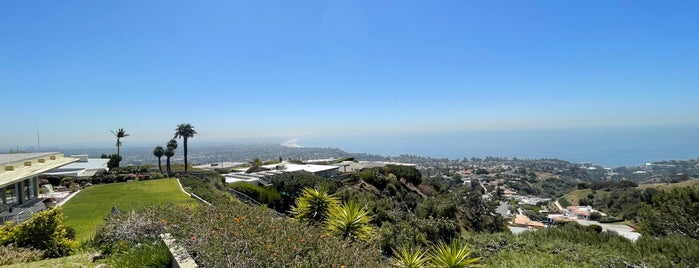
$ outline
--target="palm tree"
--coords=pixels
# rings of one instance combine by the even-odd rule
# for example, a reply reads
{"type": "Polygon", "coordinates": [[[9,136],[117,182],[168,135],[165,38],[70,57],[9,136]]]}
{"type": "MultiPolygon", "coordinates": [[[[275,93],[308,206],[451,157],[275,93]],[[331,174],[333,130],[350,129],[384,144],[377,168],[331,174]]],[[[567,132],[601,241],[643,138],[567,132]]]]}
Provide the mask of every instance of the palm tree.
{"type": "Polygon", "coordinates": [[[175,134],[174,138],[183,138],[184,157],[185,171],[186,173],[188,169],[188,157],[187,159],[188,153],[188,138],[192,138],[197,133],[192,125],[188,123],[178,124],[175,130],[175,134]]]}
{"type": "Polygon", "coordinates": [[[166,157],[166,169],[169,176],[172,172],[171,171],[170,158],[174,156],[175,152],[175,148],[176,149],[178,145],[176,139],[172,139],[167,143],[166,148],[164,154],[166,157]]]}
{"type": "Polygon", "coordinates": [[[342,205],[331,208],[327,217],[326,226],[327,230],[331,233],[341,236],[343,240],[349,237],[366,241],[370,239],[373,229],[369,224],[371,218],[368,211],[352,200],[350,200],[342,205]]]}
{"type": "Polygon", "coordinates": [[[397,249],[393,249],[394,257],[390,261],[392,265],[397,267],[404,268],[414,268],[425,267],[425,266],[429,260],[429,258],[423,249],[419,247],[403,246],[405,247],[398,247],[397,249]]]}
{"type": "Polygon", "coordinates": [[[433,267],[456,268],[479,267],[476,263],[480,261],[480,257],[476,258],[469,258],[471,252],[465,247],[459,245],[456,241],[452,240],[452,242],[448,244],[443,242],[440,242],[432,247],[432,250],[430,256],[433,267]]]}
{"type": "Polygon", "coordinates": [[[161,146],[156,146],[153,151],[153,155],[157,157],[158,159],[158,166],[161,173],[162,173],[161,157],[164,155],[165,151],[163,147],[161,146]]]}
{"type": "Polygon", "coordinates": [[[116,147],[117,145],[117,155],[120,156],[120,147],[122,144],[119,139],[129,136],[129,134],[127,134],[123,128],[121,128],[116,131],[111,131],[117,138],[116,147]]]}
{"type": "Polygon", "coordinates": [[[319,223],[325,220],[328,214],[331,209],[338,206],[339,202],[337,198],[327,193],[328,191],[309,188],[305,188],[300,197],[296,199],[295,204],[291,209],[296,218],[302,221],[308,220],[311,223],[319,223]]]}

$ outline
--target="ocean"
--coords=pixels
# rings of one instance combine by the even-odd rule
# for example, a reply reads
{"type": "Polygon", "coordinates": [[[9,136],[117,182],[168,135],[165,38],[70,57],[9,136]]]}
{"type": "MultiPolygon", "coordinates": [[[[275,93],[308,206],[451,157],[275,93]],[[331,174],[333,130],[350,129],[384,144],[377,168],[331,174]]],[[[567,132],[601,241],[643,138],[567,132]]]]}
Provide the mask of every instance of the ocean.
{"type": "Polygon", "coordinates": [[[407,154],[454,159],[491,156],[528,159],[555,158],[572,162],[590,162],[607,167],[636,166],[649,162],[665,160],[683,160],[699,158],[699,126],[681,127],[631,127],[527,130],[492,130],[448,132],[432,132],[383,135],[368,135],[364,134],[330,137],[307,137],[299,139],[298,144],[307,147],[336,147],[349,152],[378,154],[388,156],[407,154]]]}

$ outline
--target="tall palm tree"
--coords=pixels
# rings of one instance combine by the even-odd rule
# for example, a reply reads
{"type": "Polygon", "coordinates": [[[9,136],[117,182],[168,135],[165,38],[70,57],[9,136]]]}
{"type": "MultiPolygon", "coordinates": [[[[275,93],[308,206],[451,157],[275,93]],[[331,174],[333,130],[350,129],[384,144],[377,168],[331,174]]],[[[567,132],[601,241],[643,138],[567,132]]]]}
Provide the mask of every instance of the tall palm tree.
{"type": "Polygon", "coordinates": [[[161,157],[165,154],[165,151],[163,147],[161,146],[156,146],[153,151],[153,155],[157,157],[158,159],[158,166],[161,173],[162,173],[161,157]]]}
{"type": "Polygon", "coordinates": [[[183,123],[176,126],[174,139],[175,138],[183,138],[184,160],[185,168],[185,172],[187,172],[188,168],[188,157],[187,159],[188,153],[188,138],[192,138],[197,133],[192,125],[188,123],[183,123]]]}
{"type": "Polygon", "coordinates": [[[111,131],[117,138],[116,147],[117,145],[117,155],[120,156],[120,147],[122,144],[119,139],[129,136],[129,134],[127,134],[123,128],[121,128],[116,131],[111,131]]]}
{"type": "Polygon", "coordinates": [[[175,148],[176,149],[178,145],[176,139],[172,139],[167,143],[166,148],[164,154],[166,157],[166,169],[169,176],[172,173],[171,168],[170,162],[170,158],[174,156],[175,152],[175,148]]]}

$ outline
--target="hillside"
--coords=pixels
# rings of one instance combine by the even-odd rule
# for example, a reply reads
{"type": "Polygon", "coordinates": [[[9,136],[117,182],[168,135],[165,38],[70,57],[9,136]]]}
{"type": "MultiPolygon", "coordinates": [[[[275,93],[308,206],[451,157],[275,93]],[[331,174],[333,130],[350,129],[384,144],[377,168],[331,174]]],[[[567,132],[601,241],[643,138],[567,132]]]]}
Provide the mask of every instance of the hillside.
{"type": "Polygon", "coordinates": [[[687,181],[672,183],[643,184],[635,187],[633,183],[627,181],[623,181],[618,183],[612,182],[601,182],[579,185],[579,189],[574,190],[562,197],[572,205],[590,205],[599,210],[620,219],[627,219],[634,220],[642,203],[649,203],[655,193],[659,190],[670,190],[674,188],[689,187],[699,189],[699,178],[687,181]],[[581,190],[580,187],[588,187],[581,190]]]}
{"type": "Polygon", "coordinates": [[[642,184],[638,186],[638,189],[643,190],[649,188],[655,188],[659,190],[668,190],[673,188],[682,187],[692,187],[698,189],[699,189],[699,178],[695,178],[697,179],[693,179],[685,181],[674,183],[660,183],[646,184],[642,184]]]}

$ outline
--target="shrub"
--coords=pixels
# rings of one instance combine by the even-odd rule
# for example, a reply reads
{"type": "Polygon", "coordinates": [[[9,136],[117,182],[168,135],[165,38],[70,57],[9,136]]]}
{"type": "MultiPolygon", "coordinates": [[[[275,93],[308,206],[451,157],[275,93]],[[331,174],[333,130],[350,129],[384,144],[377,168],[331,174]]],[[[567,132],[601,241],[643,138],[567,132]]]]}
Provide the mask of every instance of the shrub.
{"type": "Polygon", "coordinates": [[[123,252],[136,245],[145,241],[155,240],[159,239],[159,234],[164,232],[165,228],[165,221],[160,221],[156,215],[156,209],[153,207],[147,207],[142,209],[118,214],[110,214],[105,219],[105,223],[98,227],[93,242],[103,253],[107,254],[123,252]]]}
{"type": "Polygon", "coordinates": [[[238,182],[227,185],[228,187],[244,194],[252,198],[261,203],[266,204],[268,207],[276,209],[280,208],[281,204],[281,197],[279,193],[273,188],[262,187],[255,185],[243,182],[238,182]]]}
{"type": "Polygon", "coordinates": [[[0,240],[4,246],[13,243],[19,247],[39,249],[43,251],[44,256],[49,258],[65,256],[72,254],[76,250],[78,243],[71,239],[67,227],[62,224],[62,219],[63,215],[60,209],[48,209],[32,215],[30,219],[17,225],[13,225],[9,224],[2,227],[0,231],[0,240]]]}
{"type": "Polygon", "coordinates": [[[371,218],[368,211],[353,200],[349,200],[341,206],[330,206],[328,216],[326,222],[326,227],[330,233],[340,236],[343,240],[348,238],[368,241],[371,237],[373,233],[373,228],[368,224],[371,218]]]}
{"type": "Polygon", "coordinates": [[[443,242],[439,242],[431,248],[430,257],[431,262],[435,267],[448,268],[457,268],[474,267],[474,265],[480,261],[480,257],[474,258],[470,258],[471,252],[465,247],[454,241],[448,244],[443,242]]]}
{"type": "Polygon", "coordinates": [[[321,190],[306,188],[301,196],[297,199],[295,204],[292,208],[292,211],[296,219],[303,221],[308,221],[310,224],[323,222],[327,217],[329,212],[334,209],[340,204],[336,197],[328,194],[326,190],[321,190]]]}

